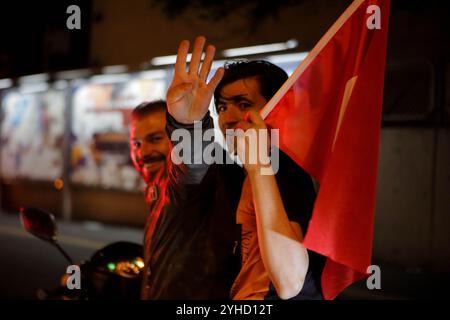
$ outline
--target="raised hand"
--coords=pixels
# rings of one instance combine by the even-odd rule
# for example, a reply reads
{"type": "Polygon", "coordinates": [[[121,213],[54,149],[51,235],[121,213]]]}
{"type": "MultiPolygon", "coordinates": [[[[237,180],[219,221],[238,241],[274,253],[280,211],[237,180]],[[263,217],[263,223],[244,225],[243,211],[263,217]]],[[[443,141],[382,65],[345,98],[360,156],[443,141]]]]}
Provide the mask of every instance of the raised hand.
{"type": "Polygon", "coordinates": [[[167,101],[168,111],[179,123],[190,124],[203,118],[207,112],[215,89],[222,78],[224,72],[223,68],[219,68],[208,84],[206,82],[213,60],[215,53],[215,47],[211,45],[207,45],[204,62],[200,68],[200,64],[206,39],[201,36],[196,38],[188,71],[186,69],[186,61],[189,48],[189,41],[183,40],[179,45],[175,67],[173,79],[167,93],[167,101]]]}

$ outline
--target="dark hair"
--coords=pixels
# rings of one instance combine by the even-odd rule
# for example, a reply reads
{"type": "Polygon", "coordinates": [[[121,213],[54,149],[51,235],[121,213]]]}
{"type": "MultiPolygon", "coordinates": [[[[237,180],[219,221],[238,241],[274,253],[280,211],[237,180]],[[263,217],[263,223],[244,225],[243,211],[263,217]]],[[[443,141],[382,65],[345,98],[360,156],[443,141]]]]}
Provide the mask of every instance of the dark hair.
{"type": "Polygon", "coordinates": [[[134,119],[139,119],[152,113],[159,111],[165,112],[167,109],[166,105],[166,101],[162,100],[155,100],[157,101],[153,101],[149,102],[147,101],[140,104],[136,107],[133,110],[131,114],[133,120],[134,119]]]}
{"type": "Polygon", "coordinates": [[[215,90],[214,95],[214,101],[217,108],[217,106],[222,88],[226,85],[241,79],[252,77],[256,77],[259,82],[261,94],[268,102],[288,78],[287,73],[279,67],[267,61],[261,60],[237,60],[225,63],[224,68],[225,69],[224,76],[215,90]]]}

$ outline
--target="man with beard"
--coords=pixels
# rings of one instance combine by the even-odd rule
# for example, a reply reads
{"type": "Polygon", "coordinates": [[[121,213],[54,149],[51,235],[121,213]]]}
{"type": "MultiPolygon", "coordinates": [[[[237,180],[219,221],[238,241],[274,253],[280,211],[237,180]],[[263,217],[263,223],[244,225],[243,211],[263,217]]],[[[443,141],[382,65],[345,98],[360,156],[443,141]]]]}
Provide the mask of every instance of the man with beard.
{"type": "Polygon", "coordinates": [[[136,169],[143,178],[147,185],[145,193],[146,200],[149,205],[157,198],[158,188],[158,181],[166,164],[167,157],[169,153],[169,139],[165,131],[166,121],[166,102],[161,100],[152,102],[144,102],[139,105],[132,111],[132,115],[130,135],[130,155],[133,163],[136,169]]]}
{"type": "MultiPolygon", "coordinates": [[[[205,164],[177,164],[171,157],[167,159],[167,165],[155,173],[149,169],[157,168],[156,162],[148,167],[144,165],[147,154],[149,159],[158,159],[157,155],[165,154],[168,149],[162,148],[152,153],[135,153],[135,162],[138,170],[142,170],[144,176],[149,182],[154,175],[151,186],[156,186],[156,192],[149,192],[150,210],[145,229],[144,250],[144,269],[141,294],[141,299],[161,300],[176,299],[180,300],[195,299],[227,299],[232,285],[239,269],[239,259],[236,248],[240,233],[237,227],[233,213],[236,209],[240,193],[239,187],[231,186],[228,182],[243,181],[242,169],[238,166],[227,166],[226,170],[216,171],[214,166],[210,171],[205,164]]],[[[214,56],[214,47],[210,47],[206,53],[205,60],[201,69],[201,80],[197,79],[196,85],[202,85],[194,99],[199,100],[202,107],[209,105],[215,88],[220,79],[220,74],[215,75],[208,86],[205,82],[214,56]]],[[[196,128],[192,122],[177,121],[168,114],[166,128],[169,137],[177,129],[188,131],[192,137],[196,128]]],[[[136,142],[136,149],[148,134],[137,125],[132,134],[132,143],[136,142]]],[[[192,61],[196,62],[191,68],[194,77],[198,73],[200,57],[195,56],[192,61]]],[[[176,78],[169,90],[168,96],[173,97],[173,88],[177,86],[176,78]]],[[[202,126],[212,127],[212,119],[208,118],[202,126]]],[[[165,121],[160,119],[158,123],[159,133],[163,128],[165,121]]]]}

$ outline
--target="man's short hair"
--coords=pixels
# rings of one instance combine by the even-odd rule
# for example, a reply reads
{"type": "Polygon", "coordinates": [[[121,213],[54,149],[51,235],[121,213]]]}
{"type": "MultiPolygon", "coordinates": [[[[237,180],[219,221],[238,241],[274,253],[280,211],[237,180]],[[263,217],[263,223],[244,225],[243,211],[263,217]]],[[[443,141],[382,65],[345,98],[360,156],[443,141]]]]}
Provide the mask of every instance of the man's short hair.
{"type": "Polygon", "coordinates": [[[261,60],[238,60],[225,63],[224,67],[225,71],[222,79],[214,92],[214,101],[217,108],[222,88],[226,85],[241,79],[253,77],[257,78],[259,82],[261,94],[268,102],[288,78],[287,73],[279,67],[267,61],[261,60]]]}
{"type": "Polygon", "coordinates": [[[146,116],[155,112],[166,112],[167,108],[166,103],[166,101],[162,100],[158,100],[156,101],[151,101],[149,102],[147,101],[140,104],[136,107],[133,110],[131,114],[132,119],[140,119],[146,116]]]}

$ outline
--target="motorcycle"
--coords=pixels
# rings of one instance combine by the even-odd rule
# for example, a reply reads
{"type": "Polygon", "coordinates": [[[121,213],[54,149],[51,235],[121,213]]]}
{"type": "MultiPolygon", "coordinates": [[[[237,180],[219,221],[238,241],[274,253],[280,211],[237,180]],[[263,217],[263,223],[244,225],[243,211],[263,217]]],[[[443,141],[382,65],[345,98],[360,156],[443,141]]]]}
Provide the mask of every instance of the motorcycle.
{"type": "Polygon", "coordinates": [[[141,280],[144,267],[142,256],[142,246],[131,242],[115,242],[106,246],[95,252],[89,260],[76,264],[58,242],[57,237],[58,232],[54,215],[49,212],[39,208],[21,208],[20,215],[22,224],[26,231],[56,247],[69,263],[74,273],[79,272],[79,286],[70,284],[72,279],[70,274],[65,274],[61,279],[61,285],[51,289],[39,289],[37,295],[39,300],[53,300],[57,299],[68,300],[122,299],[139,299],[141,280]]]}

